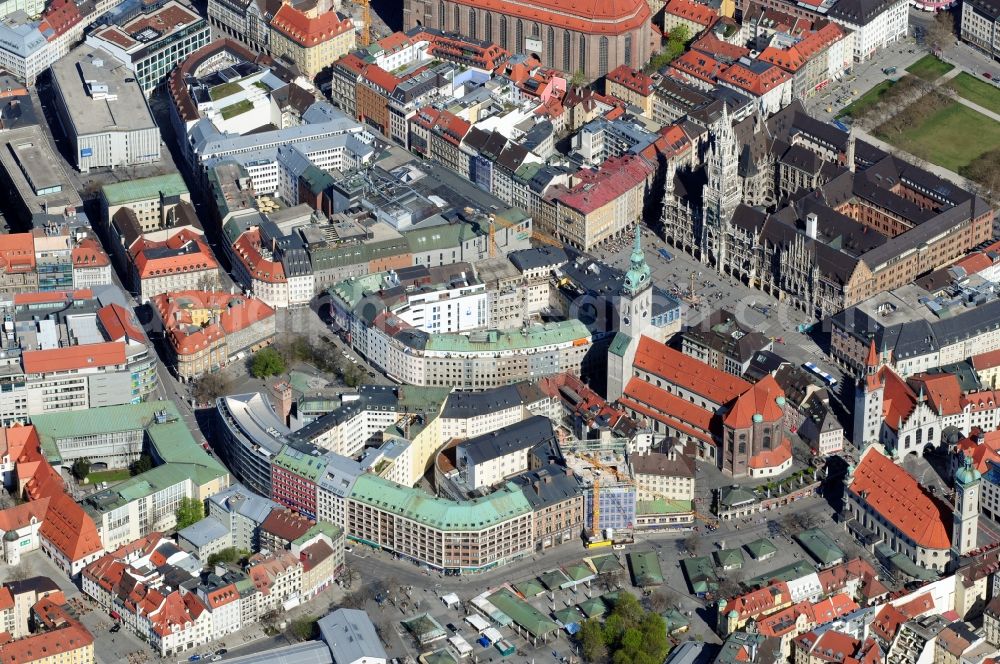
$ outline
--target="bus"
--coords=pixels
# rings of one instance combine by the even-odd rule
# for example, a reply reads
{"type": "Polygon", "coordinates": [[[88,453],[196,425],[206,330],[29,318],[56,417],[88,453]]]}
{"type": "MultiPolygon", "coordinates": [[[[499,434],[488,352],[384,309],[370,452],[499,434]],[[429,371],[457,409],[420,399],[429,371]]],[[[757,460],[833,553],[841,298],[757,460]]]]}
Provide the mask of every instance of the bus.
{"type": "Polygon", "coordinates": [[[818,366],[811,362],[807,362],[802,365],[808,371],[817,376],[822,380],[830,387],[836,386],[838,380],[831,375],[818,367],[818,366]]]}

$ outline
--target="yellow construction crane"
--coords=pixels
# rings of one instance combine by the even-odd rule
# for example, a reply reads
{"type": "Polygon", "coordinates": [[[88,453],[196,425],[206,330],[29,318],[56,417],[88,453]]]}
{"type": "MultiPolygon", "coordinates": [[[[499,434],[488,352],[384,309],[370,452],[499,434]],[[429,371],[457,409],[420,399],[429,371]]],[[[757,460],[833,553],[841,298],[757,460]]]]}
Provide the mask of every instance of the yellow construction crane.
{"type": "Polygon", "coordinates": [[[368,47],[371,42],[371,17],[370,0],[356,0],[362,9],[362,27],[357,40],[360,47],[368,47]]]}
{"type": "Polygon", "coordinates": [[[489,222],[489,239],[488,254],[490,258],[495,258],[497,254],[495,231],[495,216],[491,215],[489,222]]]}
{"type": "MultiPolygon", "coordinates": [[[[585,454],[580,454],[594,465],[614,475],[620,481],[624,482],[635,483],[632,479],[624,476],[614,467],[603,463],[593,455],[585,454]]],[[[717,527],[719,523],[717,519],[692,510],[695,518],[713,527],[717,527]]],[[[665,494],[652,490],[644,489],[644,492],[652,494],[666,500],[673,500],[665,494]]],[[[597,505],[598,499],[598,483],[595,478],[594,487],[594,504],[597,505]]],[[[596,536],[598,533],[597,520],[595,516],[592,530],[596,536]]]]}

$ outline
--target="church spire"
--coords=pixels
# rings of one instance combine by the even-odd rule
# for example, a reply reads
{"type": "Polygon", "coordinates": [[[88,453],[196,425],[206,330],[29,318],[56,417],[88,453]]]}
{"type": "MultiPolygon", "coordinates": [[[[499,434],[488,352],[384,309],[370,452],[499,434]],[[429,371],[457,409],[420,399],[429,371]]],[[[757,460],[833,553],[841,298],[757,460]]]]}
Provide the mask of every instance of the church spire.
{"type": "Polygon", "coordinates": [[[650,286],[650,278],[651,270],[645,259],[645,255],[642,249],[641,242],[641,227],[637,221],[635,228],[635,234],[634,245],[630,260],[630,268],[626,274],[623,288],[627,294],[633,295],[650,286]]]}

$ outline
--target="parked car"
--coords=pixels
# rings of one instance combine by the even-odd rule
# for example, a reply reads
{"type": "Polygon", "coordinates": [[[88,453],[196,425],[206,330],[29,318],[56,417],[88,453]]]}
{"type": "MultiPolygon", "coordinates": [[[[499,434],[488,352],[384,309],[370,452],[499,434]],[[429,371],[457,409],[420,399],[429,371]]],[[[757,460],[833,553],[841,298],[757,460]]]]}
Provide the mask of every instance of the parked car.
{"type": "Polygon", "coordinates": [[[216,651],[215,652],[216,655],[223,655],[227,654],[228,650],[225,648],[221,648],[216,651]]]}
{"type": "Polygon", "coordinates": [[[193,655],[191,655],[188,659],[189,662],[196,662],[200,660],[201,656],[197,654],[193,655]]]}

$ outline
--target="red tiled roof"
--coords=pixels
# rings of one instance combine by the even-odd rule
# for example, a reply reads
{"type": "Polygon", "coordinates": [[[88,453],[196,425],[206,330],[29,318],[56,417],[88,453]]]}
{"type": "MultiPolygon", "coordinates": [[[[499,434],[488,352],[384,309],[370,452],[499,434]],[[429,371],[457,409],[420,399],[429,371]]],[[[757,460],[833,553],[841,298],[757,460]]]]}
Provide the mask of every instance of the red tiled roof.
{"type": "Polygon", "coordinates": [[[868,447],[856,468],[849,489],[853,494],[862,497],[863,502],[918,545],[929,549],[949,549],[951,542],[950,528],[952,516],[950,508],[939,499],[932,495],[907,472],[873,447],[868,447]]]}
{"type": "Polygon", "coordinates": [[[126,338],[134,341],[145,342],[145,336],[134,313],[116,303],[112,303],[103,307],[96,313],[102,328],[110,341],[120,341],[126,338]]]}
{"type": "Polygon", "coordinates": [[[704,440],[711,440],[714,416],[712,412],[639,378],[634,376],[627,385],[621,400],[622,404],[657,420],[672,424],[680,423],[687,425],[704,440]]]}
{"type": "Polygon", "coordinates": [[[280,261],[276,261],[265,258],[261,251],[260,242],[260,234],[258,229],[254,228],[245,232],[234,242],[233,249],[237,257],[243,264],[252,279],[270,283],[283,283],[287,281],[285,275],[283,266],[280,261]]]}
{"type": "Polygon", "coordinates": [[[752,427],[754,415],[761,415],[765,422],[773,423],[779,421],[784,415],[782,407],[778,402],[779,399],[783,400],[785,396],[783,391],[773,376],[769,374],[760,381],[752,385],[750,389],[742,393],[733,403],[724,420],[726,426],[736,429],[743,429],[752,427]]]}
{"type": "Polygon", "coordinates": [[[180,291],[153,296],[150,303],[157,311],[166,329],[167,336],[176,353],[183,355],[195,353],[214,341],[219,340],[274,315],[275,310],[259,299],[213,291],[180,291]],[[191,310],[208,310],[214,312],[211,320],[204,324],[195,325],[191,310]]]}
{"type": "Polygon", "coordinates": [[[621,157],[607,159],[601,166],[599,170],[587,169],[581,171],[574,176],[580,182],[566,192],[558,194],[556,198],[561,204],[571,208],[584,215],[589,214],[603,207],[641,185],[653,171],[652,166],[644,159],[635,155],[626,155],[621,157]]]}
{"type": "Polygon", "coordinates": [[[755,96],[761,96],[791,79],[791,75],[777,66],[772,66],[762,73],[758,74],[742,64],[738,62],[731,66],[719,75],[719,80],[746,91],[755,96]]]}
{"type": "Polygon", "coordinates": [[[22,362],[26,373],[34,374],[76,370],[94,367],[100,367],[126,364],[125,345],[119,342],[104,342],[93,344],[87,344],[40,350],[24,351],[22,355],[22,362]]]}
{"type": "Polygon", "coordinates": [[[773,468],[780,466],[791,459],[792,455],[791,441],[785,437],[778,446],[769,450],[762,450],[753,455],[749,461],[749,466],[756,469],[773,468]]]}
{"type": "Polygon", "coordinates": [[[907,419],[913,411],[917,402],[917,396],[906,382],[900,378],[897,374],[886,366],[883,366],[878,373],[875,379],[883,381],[884,388],[883,393],[883,414],[886,425],[894,431],[898,429],[899,423],[907,419]]]}
{"type": "Polygon", "coordinates": [[[717,78],[728,69],[726,65],[705,54],[690,49],[670,63],[670,68],[682,75],[686,75],[706,82],[714,84],[717,78]]]}
{"type": "Polygon", "coordinates": [[[140,279],[146,279],[186,272],[213,270],[218,269],[218,264],[203,237],[189,228],[184,228],[162,241],[152,241],[141,237],[136,240],[129,249],[129,256],[140,279]],[[161,257],[150,249],[165,249],[179,250],[186,246],[193,246],[194,250],[161,257]]]}
{"type": "Polygon", "coordinates": [[[269,533],[283,540],[292,541],[305,534],[310,528],[314,526],[315,522],[286,508],[274,508],[260,525],[261,531],[269,533]]]}
{"type": "Polygon", "coordinates": [[[947,415],[954,415],[963,411],[963,400],[961,387],[957,375],[953,374],[919,374],[908,379],[912,390],[919,391],[922,387],[929,404],[936,413],[947,415]]]}
{"type": "Polygon", "coordinates": [[[963,407],[969,407],[971,413],[979,412],[985,410],[991,410],[1000,407],[1000,391],[994,390],[986,390],[967,394],[962,399],[962,403],[963,407]]]}
{"type": "Polygon", "coordinates": [[[0,530],[7,532],[16,530],[26,527],[34,521],[35,523],[43,521],[47,506],[47,502],[43,500],[37,500],[20,504],[0,511],[0,530]]]}
{"type": "Polygon", "coordinates": [[[664,8],[664,12],[673,15],[680,17],[706,27],[712,25],[718,16],[716,11],[706,5],[690,0],[669,0],[664,8]]]}
{"type": "Polygon", "coordinates": [[[30,233],[0,234],[0,267],[7,273],[33,272],[36,266],[34,250],[34,236],[30,233]]]}
{"type": "Polygon", "coordinates": [[[89,289],[80,289],[71,291],[56,291],[40,292],[20,293],[14,295],[14,305],[20,305],[54,303],[68,302],[74,300],[82,300],[93,299],[93,292],[89,289]]]}
{"type": "Polygon", "coordinates": [[[729,402],[739,395],[751,388],[751,384],[731,374],[718,370],[648,337],[641,337],[633,365],[643,371],[654,374],[675,385],[681,386],[704,397],[710,402],[721,405],[729,402]]]}
{"type": "Polygon", "coordinates": [[[394,91],[401,81],[400,79],[376,65],[370,64],[365,69],[362,76],[362,80],[368,83],[373,87],[379,88],[383,90],[387,93],[394,91]]]}
{"type": "Polygon", "coordinates": [[[306,47],[311,47],[328,41],[354,29],[353,23],[350,19],[339,14],[335,11],[320,12],[317,16],[312,16],[295,8],[291,3],[284,3],[271,20],[271,27],[300,45],[306,47]]]}
{"type": "Polygon", "coordinates": [[[990,463],[1000,463],[1000,431],[992,431],[979,434],[978,440],[968,437],[961,439],[956,446],[958,451],[971,458],[974,467],[981,473],[987,472],[990,463]]]}
{"type": "Polygon", "coordinates": [[[387,51],[394,52],[413,44],[411,40],[404,32],[398,31],[389,35],[378,41],[378,45],[387,51]]]}
{"type": "Polygon", "coordinates": [[[80,268],[93,267],[104,267],[110,265],[110,261],[107,255],[99,243],[95,239],[87,238],[78,243],[72,250],[72,260],[74,267],[80,268]]]}
{"type": "Polygon", "coordinates": [[[823,633],[819,638],[810,653],[812,658],[832,662],[842,662],[848,657],[852,656],[861,644],[862,642],[848,635],[831,629],[823,633]]]}
{"type": "Polygon", "coordinates": [[[71,561],[80,560],[102,550],[103,545],[94,522],[75,501],[66,494],[60,492],[50,497],[49,508],[39,534],[47,539],[71,561]]]}
{"type": "Polygon", "coordinates": [[[727,59],[732,62],[750,54],[750,49],[721,40],[715,35],[713,31],[706,31],[703,35],[692,43],[690,48],[711,56],[716,59],[727,59]]]}
{"type": "Polygon", "coordinates": [[[87,629],[81,624],[74,620],[63,627],[44,631],[4,644],[0,651],[0,661],[4,664],[27,664],[31,662],[53,658],[57,661],[70,658],[63,656],[74,651],[92,646],[93,638],[87,629]]]}
{"type": "Polygon", "coordinates": [[[606,75],[606,83],[615,83],[624,87],[643,96],[650,96],[653,90],[654,84],[653,78],[639,70],[635,69],[623,64],[618,67],[606,75]]]}
{"type": "Polygon", "coordinates": [[[524,0],[514,3],[503,0],[458,0],[458,4],[476,8],[483,11],[533,22],[537,22],[569,30],[593,34],[621,34],[649,24],[651,15],[648,4],[642,0],[524,0]]]}
{"type": "Polygon", "coordinates": [[[1000,366],[1000,350],[997,350],[989,352],[971,356],[971,361],[973,366],[977,371],[981,371],[985,369],[994,368],[1000,366]]]}

